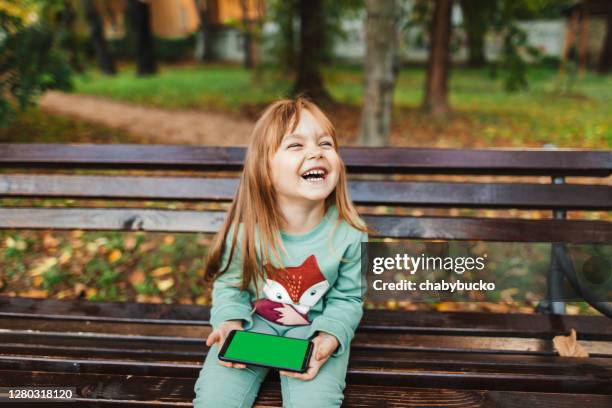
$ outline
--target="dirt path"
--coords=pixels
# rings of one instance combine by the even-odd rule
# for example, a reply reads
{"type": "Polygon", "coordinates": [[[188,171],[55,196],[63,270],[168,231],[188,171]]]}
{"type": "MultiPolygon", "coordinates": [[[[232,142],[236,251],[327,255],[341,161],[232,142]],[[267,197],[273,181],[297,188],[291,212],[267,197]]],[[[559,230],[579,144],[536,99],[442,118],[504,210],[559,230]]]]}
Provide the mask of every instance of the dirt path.
{"type": "Polygon", "coordinates": [[[166,109],[146,107],[91,96],[67,94],[50,90],[40,100],[41,109],[48,112],[99,124],[112,128],[124,130],[148,143],[175,144],[246,145],[253,123],[247,119],[227,114],[202,111],[174,111],[166,109]]]}

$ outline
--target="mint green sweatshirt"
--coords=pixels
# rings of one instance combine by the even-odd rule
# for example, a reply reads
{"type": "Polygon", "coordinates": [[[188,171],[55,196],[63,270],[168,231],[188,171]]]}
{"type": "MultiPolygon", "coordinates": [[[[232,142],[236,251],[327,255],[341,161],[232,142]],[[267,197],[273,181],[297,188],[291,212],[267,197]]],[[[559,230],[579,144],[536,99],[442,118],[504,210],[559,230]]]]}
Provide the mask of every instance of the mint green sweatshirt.
{"type": "MultiPolygon", "coordinates": [[[[338,218],[337,207],[331,206],[321,221],[313,230],[301,235],[281,233],[282,241],[287,253],[280,252],[283,268],[265,265],[267,280],[259,283],[260,292],[256,297],[253,283],[246,291],[240,291],[242,269],[241,258],[241,227],[230,267],[214,281],[212,294],[211,325],[216,328],[225,321],[243,319],[243,329],[248,330],[253,326],[253,314],[257,313],[261,317],[275,324],[289,325],[310,325],[308,338],[312,338],[319,330],[333,335],[339,340],[339,346],[334,355],[341,355],[347,350],[363,314],[363,296],[366,287],[361,272],[361,243],[368,240],[367,234],[356,229],[338,218]]],[[[227,264],[233,229],[226,237],[225,249],[221,264],[224,268],[227,264]]]]}

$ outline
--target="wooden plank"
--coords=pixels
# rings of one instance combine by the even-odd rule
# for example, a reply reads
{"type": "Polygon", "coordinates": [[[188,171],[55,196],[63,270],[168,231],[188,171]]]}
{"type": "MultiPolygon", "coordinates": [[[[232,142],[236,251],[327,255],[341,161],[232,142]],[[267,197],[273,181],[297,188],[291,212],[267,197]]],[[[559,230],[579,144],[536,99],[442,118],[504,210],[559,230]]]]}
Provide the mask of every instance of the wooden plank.
{"type": "MultiPolygon", "coordinates": [[[[572,408],[578,406],[597,408],[608,408],[612,402],[612,396],[587,394],[546,393],[478,390],[465,390],[442,388],[427,388],[359,385],[349,383],[346,388],[343,406],[361,408],[379,407],[383,406],[391,408],[420,407],[450,407],[454,408],[483,407],[520,408],[529,407],[572,408]]],[[[156,407],[171,406],[192,406],[194,379],[163,377],[151,377],[118,375],[50,373],[3,370],[0,374],[0,386],[13,386],[27,384],[38,386],[53,384],[73,384],[82,397],[78,401],[91,406],[118,406],[127,407],[147,405],[156,407]]],[[[282,407],[282,399],[277,376],[269,376],[260,388],[254,408],[282,407]]],[[[45,406],[65,407],[67,403],[46,403],[45,406]]]]}
{"type": "MultiPolygon", "coordinates": [[[[412,386],[431,388],[440,387],[458,389],[480,389],[495,390],[603,394],[612,394],[612,372],[608,366],[586,365],[582,367],[566,367],[562,370],[552,368],[493,365],[489,366],[443,365],[436,362],[418,364],[413,361],[395,361],[381,360],[374,356],[374,358],[350,360],[347,373],[347,382],[352,384],[401,386],[408,384],[412,386]]],[[[128,361],[113,361],[94,359],[59,359],[36,357],[0,356],[0,370],[38,371],[58,373],[99,374],[186,378],[196,378],[201,368],[201,364],[128,361]]]]}
{"type": "MultiPolygon", "coordinates": [[[[612,242],[612,222],[602,221],[562,220],[539,220],[492,218],[448,217],[421,217],[366,215],[363,220],[376,231],[370,237],[386,237],[402,239],[477,240],[504,242],[553,242],[606,244],[612,242]]],[[[94,208],[0,208],[0,229],[114,230],[129,231],[174,232],[188,232],[215,233],[221,226],[226,214],[222,211],[184,211],[126,208],[116,209],[94,208]]]]}
{"type": "MultiPolygon", "coordinates": [[[[519,337],[550,339],[553,335],[568,334],[573,327],[581,340],[612,341],[612,320],[602,316],[581,316],[507,313],[451,312],[365,310],[359,327],[360,331],[406,332],[416,334],[451,334],[461,336],[519,337]]],[[[209,325],[210,309],[208,306],[155,304],[126,302],[98,302],[83,300],[61,300],[24,298],[0,296],[0,316],[24,319],[69,320],[95,322],[113,322],[176,325],[209,325]]]]}
{"type": "MultiPolygon", "coordinates": [[[[350,172],[376,173],[489,174],[607,176],[612,175],[612,152],[604,151],[557,149],[552,150],[536,149],[531,150],[493,149],[470,150],[423,148],[341,148],[340,152],[350,172]]],[[[4,167],[87,168],[133,168],[157,170],[164,169],[240,170],[245,152],[244,147],[187,146],[182,145],[70,144],[20,144],[0,143],[0,166],[4,167]]]]}
{"type": "MultiPolygon", "coordinates": [[[[146,347],[147,342],[164,344],[159,348],[166,350],[169,344],[182,347],[195,346],[201,347],[211,330],[210,326],[174,325],[166,325],[160,334],[160,325],[154,324],[106,322],[87,321],[59,320],[4,318],[0,317],[0,338],[4,343],[48,345],[54,346],[71,345],[76,342],[80,345],[88,345],[93,348],[115,341],[128,347],[146,347]]],[[[556,355],[552,342],[553,333],[543,339],[506,336],[463,336],[454,334],[452,330],[435,334],[399,332],[390,335],[383,331],[366,331],[358,330],[351,346],[366,349],[415,350],[432,351],[441,351],[551,355],[556,355]]],[[[584,340],[581,332],[580,341],[587,352],[593,356],[612,356],[612,342],[584,340]]]]}
{"type": "MultiPolygon", "coordinates": [[[[206,347],[204,343],[210,331],[210,327],[188,328],[184,326],[164,327],[164,336],[148,334],[138,326],[129,334],[129,329],[133,325],[125,325],[126,330],[118,331],[101,331],[104,325],[97,323],[89,323],[86,331],[69,330],[65,325],[59,325],[67,330],[44,330],[32,327],[26,330],[11,328],[0,329],[0,354],[11,355],[70,356],[87,358],[94,355],[100,358],[131,359],[153,361],[197,361],[206,347]]],[[[554,357],[558,356],[553,347],[552,338],[544,339],[505,337],[473,336],[459,336],[450,334],[428,335],[402,333],[391,336],[383,332],[370,333],[357,331],[351,345],[351,355],[358,356],[362,352],[367,359],[370,354],[393,354],[395,359],[415,353],[450,353],[457,358],[465,360],[461,355],[482,355],[484,359],[499,361],[496,356],[507,356],[513,363],[517,363],[527,356],[530,365],[540,357],[554,357]]],[[[580,340],[580,343],[589,354],[593,363],[599,358],[607,358],[609,363],[612,356],[612,342],[580,340]]],[[[546,360],[548,365],[552,365],[552,360],[546,360]]]]}
{"type": "MultiPolygon", "coordinates": [[[[522,184],[500,183],[451,183],[372,181],[349,181],[350,195],[355,203],[365,205],[391,205],[433,207],[554,209],[579,210],[603,210],[612,209],[612,186],[572,184],[522,184]]],[[[189,201],[230,201],[234,199],[239,179],[231,178],[153,177],[38,175],[0,175],[0,196],[45,198],[49,197],[103,199],[174,200],[189,201]]]]}

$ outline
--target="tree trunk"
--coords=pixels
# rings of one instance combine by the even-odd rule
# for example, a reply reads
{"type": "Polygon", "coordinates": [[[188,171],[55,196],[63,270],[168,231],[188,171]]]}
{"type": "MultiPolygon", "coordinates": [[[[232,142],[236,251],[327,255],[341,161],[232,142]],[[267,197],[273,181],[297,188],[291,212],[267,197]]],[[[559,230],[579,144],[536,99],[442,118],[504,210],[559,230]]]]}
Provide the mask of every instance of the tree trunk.
{"type": "Polygon", "coordinates": [[[89,25],[91,41],[94,49],[98,66],[101,71],[102,72],[107,75],[115,75],[117,71],[114,59],[108,50],[104,34],[102,22],[99,14],[92,0],[82,0],[82,5],[89,25]]]}
{"type": "Polygon", "coordinates": [[[213,43],[212,38],[214,29],[213,31],[209,21],[208,6],[207,1],[200,0],[197,5],[200,21],[200,25],[195,36],[196,43],[195,44],[194,56],[196,61],[201,62],[209,62],[214,60],[213,43]]]}
{"type": "Polygon", "coordinates": [[[490,17],[487,12],[488,3],[492,3],[491,0],[461,0],[460,4],[462,11],[464,28],[467,36],[468,48],[468,66],[473,67],[481,67],[486,64],[485,51],[485,36],[489,22],[486,20],[490,17]]]}
{"type": "Polygon", "coordinates": [[[366,49],[364,83],[364,99],[361,119],[360,144],[364,146],[383,146],[388,144],[393,104],[393,94],[399,67],[399,58],[397,54],[397,17],[399,8],[397,0],[380,1],[376,0],[366,0],[366,49]]]}
{"type": "Polygon", "coordinates": [[[428,112],[437,117],[442,117],[447,115],[450,111],[450,107],[448,101],[448,78],[450,67],[450,58],[449,49],[451,29],[451,20],[452,0],[435,0],[434,12],[430,35],[431,47],[428,62],[427,76],[423,109],[428,112]]]}
{"type": "Polygon", "coordinates": [[[324,88],[321,71],[324,36],[323,11],[322,6],[323,0],[299,0],[300,30],[300,40],[297,69],[297,76],[293,91],[293,95],[303,93],[318,102],[326,103],[331,101],[331,97],[324,88]]]}
{"type": "Polygon", "coordinates": [[[606,35],[603,47],[600,56],[598,67],[598,71],[602,74],[607,74],[612,72],[612,14],[608,14],[606,18],[606,35]]]}
{"type": "Polygon", "coordinates": [[[241,4],[242,18],[243,28],[242,33],[244,42],[243,44],[244,60],[243,64],[246,69],[251,69],[255,66],[254,57],[254,48],[252,30],[252,23],[249,19],[248,12],[248,0],[241,0],[241,4]]]}
{"type": "Polygon", "coordinates": [[[295,70],[297,57],[296,58],[295,36],[294,21],[297,14],[297,5],[296,0],[285,0],[284,4],[286,8],[285,20],[282,21],[281,25],[281,29],[284,40],[282,52],[283,64],[287,71],[292,72],[295,70]]]}
{"type": "Polygon", "coordinates": [[[148,2],[137,0],[129,0],[130,10],[130,15],[136,41],[135,49],[137,66],[137,76],[145,76],[157,73],[157,64],[153,47],[153,40],[151,28],[150,6],[148,2]]]}

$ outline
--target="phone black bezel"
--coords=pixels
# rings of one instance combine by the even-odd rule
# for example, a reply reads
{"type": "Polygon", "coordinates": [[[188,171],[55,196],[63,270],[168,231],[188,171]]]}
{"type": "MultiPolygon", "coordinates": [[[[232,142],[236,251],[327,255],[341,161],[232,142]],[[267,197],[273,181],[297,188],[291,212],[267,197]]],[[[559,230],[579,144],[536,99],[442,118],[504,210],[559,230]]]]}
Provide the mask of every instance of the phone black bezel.
{"type": "MultiPolygon", "coordinates": [[[[294,339],[299,340],[307,341],[308,345],[302,365],[301,369],[297,370],[290,368],[278,366],[269,365],[248,361],[243,360],[231,359],[225,357],[225,353],[229,345],[233,339],[235,334],[238,330],[233,329],[228,335],[221,349],[218,354],[218,358],[223,361],[237,363],[248,364],[257,366],[261,367],[270,368],[294,372],[298,373],[302,373],[306,372],[308,368],[308,364],[310,360],[313,349],[313,344],[311,340],[303,339],[294,339]]],[[[254,332],[246,332],[250,333],[254,333],[260,335],[264,335],[276,337],[281,337],[279,336],[266,333],[254,332]]]]}

